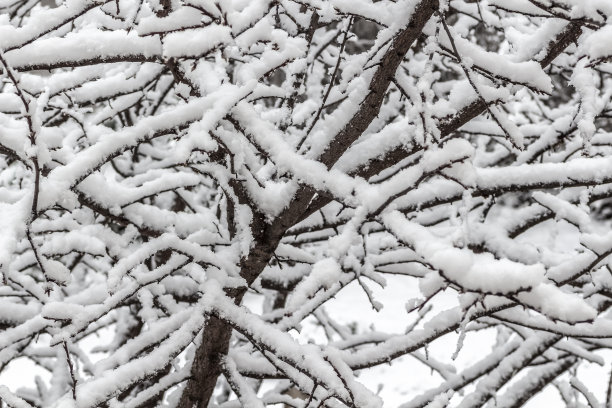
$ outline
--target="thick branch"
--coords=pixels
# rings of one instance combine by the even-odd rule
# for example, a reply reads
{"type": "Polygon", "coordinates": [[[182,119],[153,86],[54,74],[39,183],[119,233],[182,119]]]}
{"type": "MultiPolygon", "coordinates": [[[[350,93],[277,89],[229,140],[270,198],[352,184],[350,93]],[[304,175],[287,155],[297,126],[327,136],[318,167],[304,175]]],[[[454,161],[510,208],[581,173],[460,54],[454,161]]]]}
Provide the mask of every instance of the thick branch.
{"type": "Polygon", "coordinates": [[[396,71],[409,49],[421,33],[424,26],[439,6],[438,0],[425,0],[417,5],[406,28],[394,39],[381,61],[379,66],[370,83],[369,92],[357,112],[340,132],[332,141],[318,159],[329,168],[341,157],[351,144],[359,138],[377,116],[384,99],[387,89],[394,77],[396,71]]]}

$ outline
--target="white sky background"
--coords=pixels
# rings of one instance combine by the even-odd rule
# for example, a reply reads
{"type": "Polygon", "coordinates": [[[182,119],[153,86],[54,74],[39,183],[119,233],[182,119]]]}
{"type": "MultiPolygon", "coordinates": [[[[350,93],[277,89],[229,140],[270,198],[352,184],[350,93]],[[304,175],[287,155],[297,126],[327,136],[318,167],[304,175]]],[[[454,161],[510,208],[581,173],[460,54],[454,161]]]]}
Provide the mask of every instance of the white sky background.
{"type": "MultiPolygon", "coordinates": [[[[420,297],[418,289],[409,279],[390,275],[387,279],[387,287],[383,289],[370,285],[377,300],[386,306],[378,313],[372,310],[362,289],[354,282],[327,304],[326,310],[343,322],[358,321],[362,327],[374,324],[376,328],[386,332],[403,332],[413,318],[406,313],[405,302],[414,297],[420,297]]],[[[389,364],[365,371],[359,377],[360,381],[376,392],[380,383],[384,386],[379,394],[383,399],[386,407],[395,407],[406,402],[426,389],[436,386],[441,382],[441,377],[410,356],[406,356],[389,364]]],[[[453,332],[430,344],[428,352],[442,363],[455,364],[458,370],[479,360],[490,350],[494,339],[491,332],[469,333],[455,362],[451,358],[457,346],[457,335],[453,332]]],[[[612,361],[612,351],[604,353],[597,352],[606,359],[606,365],[602,367],[591,363],[581,365],[578,371],[578,378],[587,385],[600,401],[605,401],[610,365],[612,361]]],[[[549,386],[543,392],[528,402],[525,406],[530,408],[543,407],[565,407],[555,387],[549,386]]],[[[456,305],[454,296],[450,294],[444,297],[449,307],[456,305]]],[[[457,402],[461,399],[455,396],[451,402],[457,402]]]]}

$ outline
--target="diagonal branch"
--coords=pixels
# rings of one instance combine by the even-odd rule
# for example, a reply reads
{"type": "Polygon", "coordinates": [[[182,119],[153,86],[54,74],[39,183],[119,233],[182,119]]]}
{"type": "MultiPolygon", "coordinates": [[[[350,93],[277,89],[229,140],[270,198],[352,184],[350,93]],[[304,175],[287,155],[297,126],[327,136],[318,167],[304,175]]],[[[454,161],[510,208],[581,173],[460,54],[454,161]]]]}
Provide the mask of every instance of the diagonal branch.
{"type": "Polygon", "coordinates": [[[393,80],[396,71],[409,49],[421,33],[424,26],[438,9],[439,5],[438,0],[424,0],[417,5],[406,28],[395,37],[382,59],[370,83],[368,94],[361,104],[359,109],[342,130],[333,139],[318,159],[329,168],[341,157],[351,144],[359,138],[377,116],[384,99],[387,89],[393,80]]]}

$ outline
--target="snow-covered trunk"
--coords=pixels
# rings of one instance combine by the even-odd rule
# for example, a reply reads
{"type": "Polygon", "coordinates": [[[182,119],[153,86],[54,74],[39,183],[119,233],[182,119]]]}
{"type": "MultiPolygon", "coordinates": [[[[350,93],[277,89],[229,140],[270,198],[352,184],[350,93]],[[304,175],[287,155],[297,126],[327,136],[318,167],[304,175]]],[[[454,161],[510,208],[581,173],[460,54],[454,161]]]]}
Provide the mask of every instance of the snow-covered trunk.
{"type": "MultiPolygon", "coordinates": [[[[191,377],[187,382],[177,408],[207,407],[216,385],[217,379],[221,372],[221,365],[228,351],[232,332],[232,327],[220,320],[211,316],[207,321],[202,330],[203,335],[202,340],[194,355],[191,371],[191,377]]],[[[283,233],[278,221],[273,225],[268,225],[260,214],[253,219],[252,224],[256,244],[250,251],[248,257],[241,263],[241,274],[247,281],[251,285],[271,259],[283,233]]],[[[231,297],[238,306],[241,302],[246,291],[247,288],[228,291],[227,295],[231,297]]]]}
{"type": "MultiPolygon", "coordinates": [[[[369,93],[365,96],[361,107],[339,134],[335,136],[319,160],[328,167],[332,166],[355,140],[364,132],[379,113],[386,92],[400,63],[431,17],[439,8],[439,0],[424,0],[418,4],[405,28],[397,35],[381,60],[380,64],[369,85],[369,93]]],[[[212,395],[218,377],[221,372],[221,364],[229,349],[232,328],[215,318],[210,318],[203,330],[204,336],[196,352],[191,371],[192,375],[187,383],[179,404],[179,408],[206,407],[212,395]]],[[[256,217],[250,227],[255,237],[255,245],[241,265],[241,275],[251,285],[266,266],[274,254],[280,240],[288,229],[300,221],[315,194],[310,187],[302,187],[296,194],[288,208],[268,226],[263,216],[256,217]]],[[[237,305],[241,303],[245,290],[236,291],[233,297],[237,305]]]]}
{"type": "Polygon", "coordinates": [[[232,329],[222,321],[214,317],[210,317],[203,328],[203,337],[201,343],[196,352],[192,362],[191,374],[192,378],[188,381],[183,391],[177,408],[206,408],[213,394],[218,377],[221,372],[221,366],[224,356],[227,355],[232,329]]]}

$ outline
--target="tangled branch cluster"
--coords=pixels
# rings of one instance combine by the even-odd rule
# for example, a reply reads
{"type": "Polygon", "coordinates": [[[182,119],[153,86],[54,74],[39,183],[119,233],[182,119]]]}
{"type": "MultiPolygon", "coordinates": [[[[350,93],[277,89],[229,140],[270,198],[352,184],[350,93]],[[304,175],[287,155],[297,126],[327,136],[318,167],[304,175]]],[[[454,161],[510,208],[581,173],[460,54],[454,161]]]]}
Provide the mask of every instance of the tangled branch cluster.
{"type": "Polygon", "coordinates": [[[10,373],[18,362],[29,361],[49,374],[14,390],[0,385],[0,400],[8,407],[259,407],[278,404],[296,407],[380,407],[383,400],[360,382],[359,373],[409,355],[436,372],[438,387],[403,396],[406,407],[480,407],[494,400],[498,407],[519,407],[552,383],[568,407],[586,401],[594,407],[605,400],[579,380],[576,369],[587,362],[603,363],[602,351],[612,346],[612,288],[610,215],[612,206],[612,105],[612,3],[605,0],[147,0],[0,0],[0,373],[10,373]],[[344,323],[325,304],[348,288],[357,287],[376,311],[386,305],[373,288],[387,283],[420,289],[421,297],[403,299],[412,324],[390,333],[344,323]],[[437,339],[457,336],[457,353],[480,332],[491,334],[493,349],[465,368],[420,352],[437,339]],[[244,307],[245,295],[262,309],[244,307]]]}

